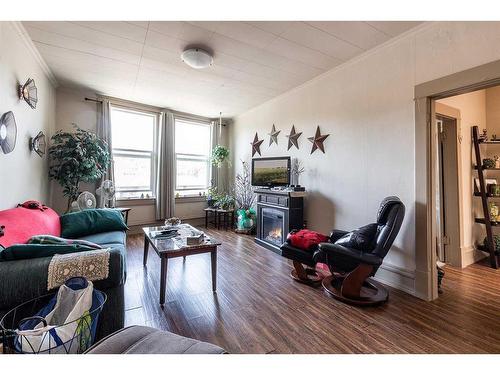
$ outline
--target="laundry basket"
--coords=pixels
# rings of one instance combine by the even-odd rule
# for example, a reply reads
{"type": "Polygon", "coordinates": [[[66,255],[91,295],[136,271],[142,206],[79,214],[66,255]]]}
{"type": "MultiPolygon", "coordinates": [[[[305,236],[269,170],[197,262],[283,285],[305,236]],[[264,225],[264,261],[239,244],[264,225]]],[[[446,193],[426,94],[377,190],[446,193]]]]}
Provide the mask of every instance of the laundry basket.
{"type": "Polygon", "coordinates": [[[81,277],[76,277],[68,280],[59,289],[57,293],[50,294],[33,299],[18,306],[7,312],[0,321],[0,331],[4,354],[10,353],[29,354],[75,354],[82,353],[92,345],[94,341],[98,319],[107,298],[104,293],[93,288],[93,283],[81,277]]]}

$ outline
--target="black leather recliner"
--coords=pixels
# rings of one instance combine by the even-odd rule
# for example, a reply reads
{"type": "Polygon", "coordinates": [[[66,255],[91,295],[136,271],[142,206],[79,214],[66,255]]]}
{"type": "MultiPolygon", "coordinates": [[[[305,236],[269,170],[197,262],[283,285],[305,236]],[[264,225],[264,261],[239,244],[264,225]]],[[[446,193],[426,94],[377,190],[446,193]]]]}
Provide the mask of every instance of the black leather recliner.
{"type": "Polygon", "coordinates": [[[388,298],[388,292],[381,284],[368,278],[374,276],[391,247],[401,227],[405,212],[405,206],[398,197],[392,196],[384,199],[380,206],[377,217],[377,231],[373,251],[366,252],[333,243],[349,232],[338,230],[332,231],[329,243],[321,243],[313,256],[313,263],[321,262],[328,265],[332,275],[323,279],[322,284],[325,290],[334,297],[345,302],[358,305],[371,305],[385,302],[388,298]]]}

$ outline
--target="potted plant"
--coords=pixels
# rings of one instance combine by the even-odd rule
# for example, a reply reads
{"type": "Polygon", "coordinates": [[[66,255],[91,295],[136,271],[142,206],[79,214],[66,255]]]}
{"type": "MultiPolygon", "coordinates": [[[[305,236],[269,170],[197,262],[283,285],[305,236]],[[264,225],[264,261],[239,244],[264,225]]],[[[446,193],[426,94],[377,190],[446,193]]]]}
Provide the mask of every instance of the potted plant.
{"type": "MultiPolygon", "coordinates": [[[[499,251],[500,249],[500,235],[494,235],[493,238],[493,244],[495,251],[499,251]]],[[[487,245],[487,237],[485,237],[483,241],[483,245],[486,249],[487,245]]]]}
{"type": "Polygon", "coordinates": [[[49,178],[57,181],[63,188],[63,192],[64,196],[68,197],[68,211],[72,202],[77,199],[79,193],[79,187],[81,182],[92,183],[103,177],[110,163],[110,155],[108,151],[107,143],[101,139],[94,133],[84,130],[73,124],[76,130],[72,133],[59,131],[51,137],[52,144],[49,148],[49,157],[50,161],[49,172],[49,178]]]}
{"type": "Polygon", "coordinates": [[[293,184],[297,186],[301,186],[299,184],[299,180],[300,176],[305,170],[303,166],[301,161],[296,158],[293,161],[292,165],[291,172],[293,179],[293,184]]]}
{"type": "Polygon", "coordinates": [[[229,194],[222,194],[217,200],[215,207],[225,210],[229,210],[234,209],[235,201],[234,197],[229,194]]]}
{"type": "Polygon", "coordinates": [[[484,158],[483,161],[483,168],[488,169],[495,168],[495,160],[491,158],[484,158]]]}
{"type": "Polygon", "coordinates": [[[251,183],[251,178],[250,169],[247,162],[242,161],[242,173],[236,175],[235,182],[235,198],[238,209],[237,212],[237,231],[248,233],[254,229],[255,225],[256,213],[253,208],[255,197],[251,183]]]}
{"type": "Polygon", "coordinates": [[[207,201],[208,207],[215,207],[216,204],[219,197],[219,195],[217,192],[217,187],[212,185],[212,186],[208,188],[207,195],[207,201]]]}
{"type": "Polygon", "coordinates": [[[213,148],[212,152],[211,157],[212,164],[220,168],[224,162],[228,162],[229,156],[230,154],[229,149],[221,145],[217,145],[213,148]]]}

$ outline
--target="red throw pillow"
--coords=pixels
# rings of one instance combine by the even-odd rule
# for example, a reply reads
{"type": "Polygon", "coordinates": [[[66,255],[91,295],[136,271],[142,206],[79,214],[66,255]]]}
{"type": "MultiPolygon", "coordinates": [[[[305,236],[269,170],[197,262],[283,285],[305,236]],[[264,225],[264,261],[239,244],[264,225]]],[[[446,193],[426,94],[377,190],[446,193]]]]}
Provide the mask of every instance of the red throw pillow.
{"type": "Polygon", "coordinates": [[[0,245],[6,248],[15,244],[24,244],[33,236],[43,234],[61,236],[61,228],[59,216],[55,211],[49,208],[44,209],[36,208],[32,209],[21,207],[16,208],[0,211],[0,226],[6,226],[3,230],[4,235],[0,237],[0,245]]]}
{"type": "Polygon", "coordinates": [[[328,242],[328,237],[320,233],[309,230],[304,229],[300,230],[291,232],[288,236],[289,243],[293,246],[305,250],[309,250],[316,246],[320,243],[324,242],[328,242]]]}

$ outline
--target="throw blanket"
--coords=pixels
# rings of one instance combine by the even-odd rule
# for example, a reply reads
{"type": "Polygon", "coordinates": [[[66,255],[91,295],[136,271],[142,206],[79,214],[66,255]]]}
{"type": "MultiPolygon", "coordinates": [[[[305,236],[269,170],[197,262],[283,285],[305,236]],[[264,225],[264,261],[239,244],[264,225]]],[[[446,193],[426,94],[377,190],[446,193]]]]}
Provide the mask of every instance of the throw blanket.
{"type": "Polygon", "coordinates": [[[86,247],[90,249],[102,249],[102,246],[86,240],[67,239],[55,236],[49,235],[35,235],[30,238],[27,243],[30,244],[40,244],[63,245],[75,245],[73,244],[80,245],[86,247]]]}
{"type": "Polygon", "coordinates": [[[47,291],[56,288],[63,284],[70,278],[80,276],[92,281],[106,279],[109,274],[109,270],[110,248],[87,251],[80,253],[74,253],[54,256],[51,261],[48,268],[48,272],[47,291]]]}

